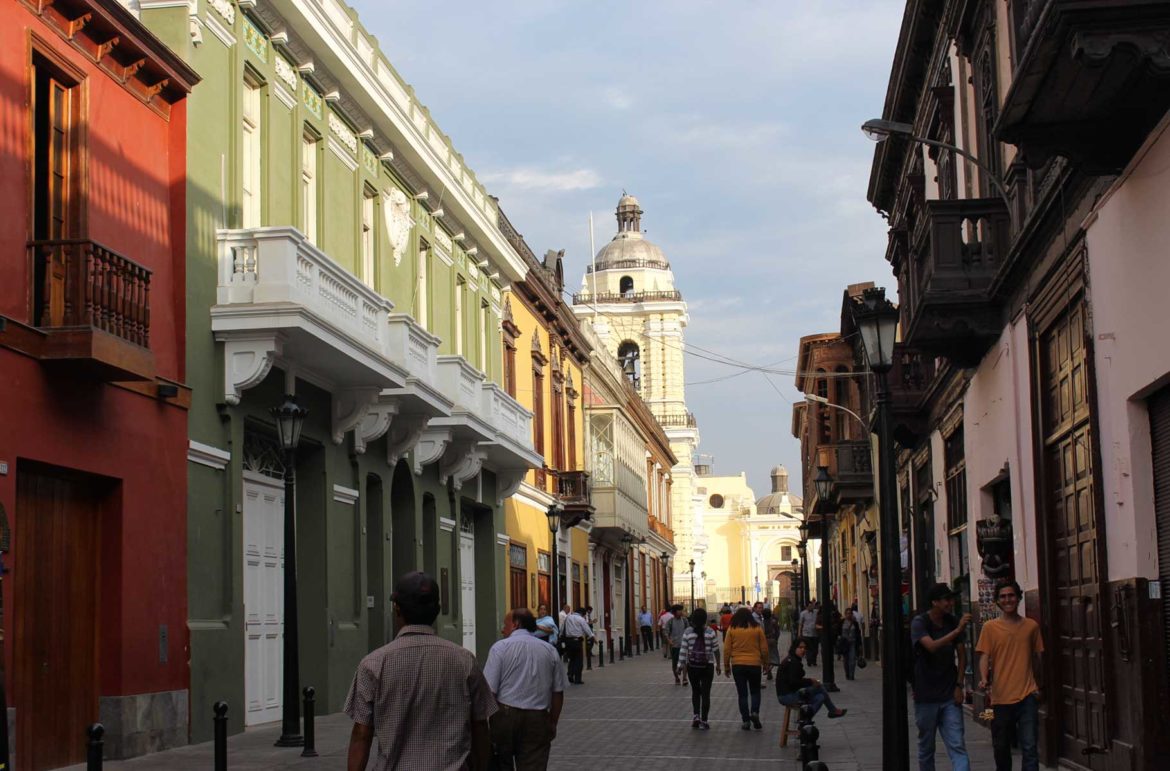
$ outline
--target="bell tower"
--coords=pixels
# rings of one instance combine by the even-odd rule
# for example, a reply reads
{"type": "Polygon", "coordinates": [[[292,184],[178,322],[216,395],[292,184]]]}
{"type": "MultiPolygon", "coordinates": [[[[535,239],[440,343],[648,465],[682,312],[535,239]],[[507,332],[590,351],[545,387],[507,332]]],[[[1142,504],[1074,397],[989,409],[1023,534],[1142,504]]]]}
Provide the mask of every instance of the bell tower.
{"type": "Polygon", "coordinates": [[[697,500],[693,459],[699,445],[699,431],[694,417],[687,409],[685,392],[684,331],[688,323],[687,306],[675,284],[673,272],[662,249],[647,239],[641,229],[642,208],[637,198],[624,192],[616,207],[617,233],[597,254],[573,300],[573,310],[583,323],[590,324],[664,429],[679,463],[671,470],[673,527],[677,552],[673,562],[676,596],[689,596],[689,561],[694,559],[696,580],[702,571],[707,541],[701,527],[701,501],[697,500]]]}

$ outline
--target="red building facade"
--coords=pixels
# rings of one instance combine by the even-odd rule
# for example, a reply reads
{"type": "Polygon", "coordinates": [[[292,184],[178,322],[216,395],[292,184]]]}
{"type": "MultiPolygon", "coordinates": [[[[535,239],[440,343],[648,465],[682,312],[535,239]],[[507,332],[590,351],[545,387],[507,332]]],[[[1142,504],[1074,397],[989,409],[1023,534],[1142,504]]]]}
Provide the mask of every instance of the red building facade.
{"type": "Polygon", "coordinates": [[[188,729],[186,595],[187,390],[184,383],[186,96],[198,77],[114,0],[13,0],[0,6],[0,219],[0,509],[0,548],[8,547],[3,585],[4,666],[14,760],[20,769],[53,768],[84,760],[85,726],[99,719],[106,727],[106,756],[125,757],[186,742],[188,729]]]}

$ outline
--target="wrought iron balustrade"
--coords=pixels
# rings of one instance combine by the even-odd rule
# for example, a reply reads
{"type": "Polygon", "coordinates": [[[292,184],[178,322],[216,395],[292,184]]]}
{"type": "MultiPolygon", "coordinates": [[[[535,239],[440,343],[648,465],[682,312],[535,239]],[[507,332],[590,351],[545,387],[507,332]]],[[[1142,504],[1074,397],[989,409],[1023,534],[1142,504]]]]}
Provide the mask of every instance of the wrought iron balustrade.
{"type": "Polygon", "coordinates": [[[682,301],[682,294],[677,290],[658,290],[654,291],[628,292],[621,293],[607,292],[594,294],[586,292],[573,294],[573,304],[578,305],[651,302],[656,301],[682,301]]]}
{"type": "Polygon", "coordinates": [[[667,270],[671,268],[668,262],[660,260],[640,259],[621,259],[617,260],[603,261],[594,265],[586,266],[586,273],[605,270],[646,268],[667,270]]]}

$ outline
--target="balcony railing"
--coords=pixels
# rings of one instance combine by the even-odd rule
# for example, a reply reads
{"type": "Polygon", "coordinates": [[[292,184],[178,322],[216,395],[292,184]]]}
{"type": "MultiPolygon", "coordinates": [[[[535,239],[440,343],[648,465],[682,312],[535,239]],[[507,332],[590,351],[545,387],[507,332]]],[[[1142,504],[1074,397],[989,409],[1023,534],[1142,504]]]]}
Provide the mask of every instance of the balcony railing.
{"type": "Polygon", "coordinates": [[[148,349],[150,340],[150,291],[151,271],[138,263],[94,241],[82,239],[32,241],[29,245],[39,274],[44,276],[36,322],[39,328],[90,327],[101,330],[135,345],[148,349]]]}
{"type": "Polygon", "coordinates": [[[654,269],[669,270],[670,266],[668,262],[661,260],[637,259],[621,259],[617,260],[604,261],[593,265],[586,266],[586,274],[596,271],[626,269],[654,269]]]}
{"type": "Polygon", "coordinates": [[[584,471],[557,471],[556,475],[557,479],[557,494],[563,504],[567,505],[589,505],[590,499],[589,474],[584,471]]]}
{"type": "Polygon", "coordinates": [[[927,427],[927,415],[923,405],[925,395],[934,379],[936,370],[936,357],[912,349],[902,343],[896,343],[894,349],[893,366],[889,375],[889,384],[895,440],[906,447],[914,446],[927,427]]]}
{"type": "Polygon", "coordinates": [[[690,412],[669,412],[657,416],[658,423],[664,427],[687,427],[692,428],[697,426],[697,422],[695,416],[690,412]]]}
{"type": "Polygon", "coordinates": [[[615,293],[610,292],[593,294],[589,293],[578,293],[573,295],[573,305],[579,305],[627,303],[634,303],[664,301],[682,301],[681,291],[673,290],[662,290],[660,291],[650,291],[615,293]]]}
{"type": "Polygon", "coordinates": [[[871,458],[871,446],[868,441],[859,440],[819,446],[817,450],[826,454],[829,464],[829,471],[837,491],[837,499],[842,502],[849,502],[871,498],[873,493],[873,474],[871,458]]]}

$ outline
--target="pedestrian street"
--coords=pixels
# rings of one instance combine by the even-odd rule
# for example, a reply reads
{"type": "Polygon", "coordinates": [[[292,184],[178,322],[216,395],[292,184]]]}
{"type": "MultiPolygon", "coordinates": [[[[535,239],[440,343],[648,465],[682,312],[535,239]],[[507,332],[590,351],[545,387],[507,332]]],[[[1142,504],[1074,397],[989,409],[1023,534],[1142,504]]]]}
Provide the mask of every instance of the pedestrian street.
{"type": "MultiPolygon", "coordinates": [[[[756,769],[798,769],[799,738],[791,736],[787,748],[779,748],[780,720],[785,712],[775,699],[774,681],[764,681],[761,707],[762,731],[744,731],[740,727],[734,682],[720,675],[713,685],[709,732],[691,729],[690,687],[675,684],[660,650],[599,666],[595,657],[592,669],[584,672],[583,685],[569,685],[548,768],[557,771],[635,766],[641,771],[725,768],[752,771],[756,769]]],[[[831,771],[879,771],[881,767],[881,668],[873,663],[848,682],[838,673],[839,693],[833,694],[835,704],[848,710],[846,717],[830,721],[822,711],[815,722],[820,732],[820,757],[831,771]]],[[[279,723],[247,730],[228,739],[228,769],[343,769],[352,724],[343,714],[335,713],[316,720],[316,746],[320,757],[302,758],[300,749],[273,747],[280,730],[279,723]]],[[[203,743],[123,761],[106,761],[104,769],[127,770],[202,771],[213,767],[213,744],[203,743]]],[[[966,743],[973,771],[994,769],[989,731],[966,718],[966,743]]],[[[935,766],[943,771],[951,766],[939,741],[935,766]]],[[[912,718],[907,721],[911,737],[911,768],[916,767],[916,743],[912,718]]],[[[810,678],[820,676],[820,665],[806,668],[810,678]]],[[[780,640],[786,649],[787,633],[780,640]]],[[[83,764],[71,771],[83,771],[83,764]]]]}
{"type": "MultiPolygon", "coordinates": [[[[776,701],[774,681],[764,681],[761,708],[762,731],[741,730],[734,683],[725,676],[716,677],[712,690],[709,732],[691,729],[690,686],[674,685],[669,664],[658,650],[586,672],[583,686],[570,686],[548,767],[557,770],[637,766],[638,771],[724,768],[746,770],[772,768],[798,769],[799,740],[793,732],[786,748],[779,748],[780,723],[785,709],[776,701]]],[[[857,671],[857,680],[846,681],[838,664],[837,682],[841,692],[832,695],[835,703],[849,712],[844,718],[829,720],[823,710],[815,721],[820,733],[820,757],[831,771],[878,771],[881,767],[881,668],[875,664],[857,671]]],[[[990,731],[966,717],[966,743],[973,771],[994,769],[990,731]]],[[[917,768],[916,737],[912,714],[907,721],[910,730],[911,768],[917,768]]],[[[940,740],[935,759],[937,770],[951,768],[940,740]]],[[[808,676],[820,678],[820,665],[805,668],[808,676]]],[[[781,637],[781,649],[787,649],[788,634],[781,637]]]]}

